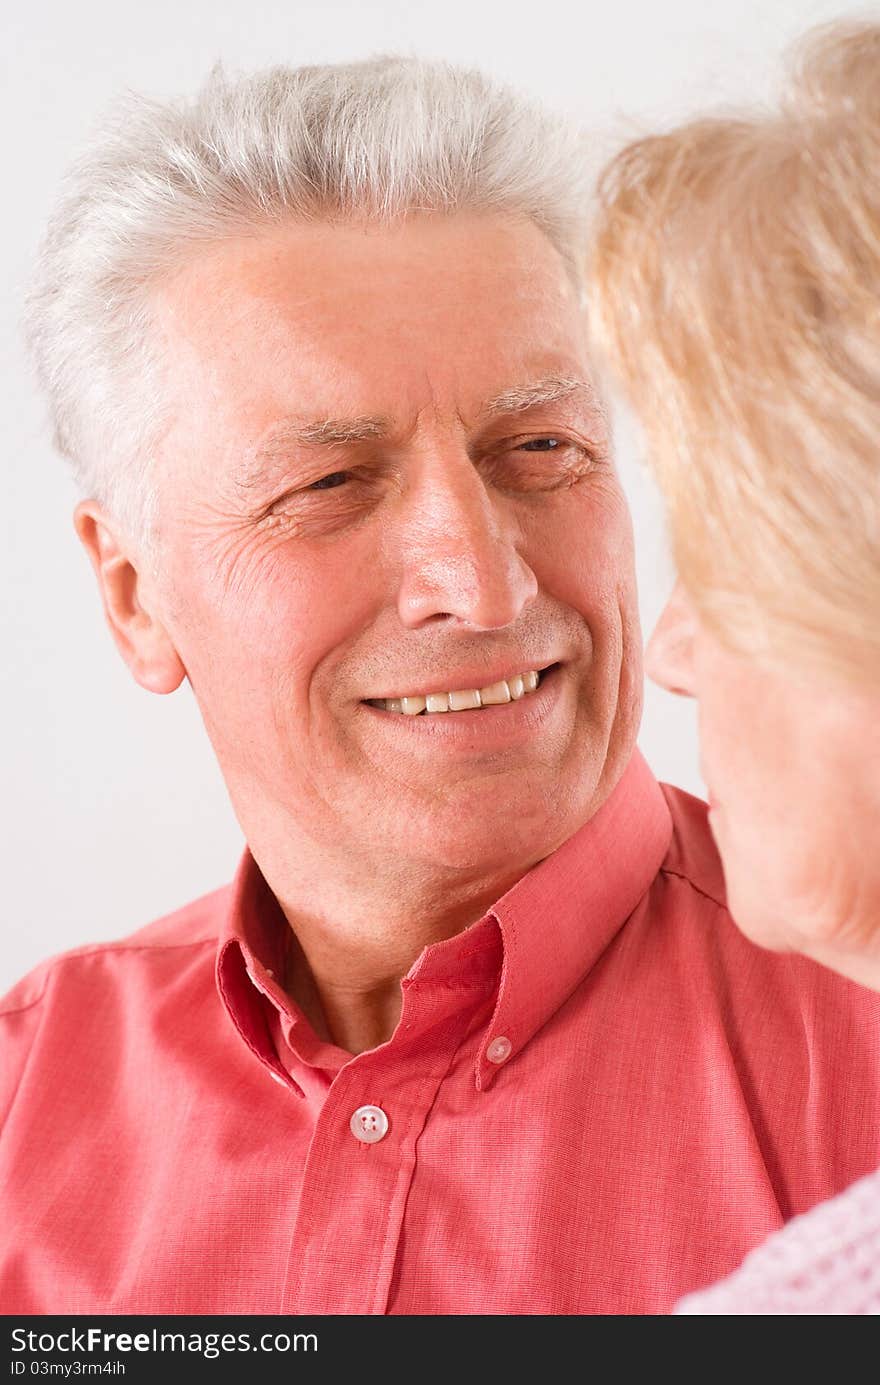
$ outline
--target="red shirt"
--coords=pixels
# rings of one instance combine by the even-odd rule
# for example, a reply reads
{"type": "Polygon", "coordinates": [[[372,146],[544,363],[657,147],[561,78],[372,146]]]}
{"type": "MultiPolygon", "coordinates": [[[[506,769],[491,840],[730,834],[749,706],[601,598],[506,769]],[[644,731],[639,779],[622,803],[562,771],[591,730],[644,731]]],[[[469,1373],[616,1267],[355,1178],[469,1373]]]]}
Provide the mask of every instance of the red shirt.
{"type": "Polygon", "coordinates": [[[618,1314],[667,1312],[679,1296],[730,1272],[771,1230],[880,1164],[880,998],[808,962],[759,950],[741,936],[724,910],[721,875],[701,803],[676,790],[661,790],[638,754],[601,812],[466,931],[425,950],[404,980],[401,1019],[390,1041],[355,1058],[321,1041],[275,982],[286,921],[248,853],[233,883],[120,942],[79,949],[38,967],[2,1005],[0,1308],[6,1313],[618,1314]]]}

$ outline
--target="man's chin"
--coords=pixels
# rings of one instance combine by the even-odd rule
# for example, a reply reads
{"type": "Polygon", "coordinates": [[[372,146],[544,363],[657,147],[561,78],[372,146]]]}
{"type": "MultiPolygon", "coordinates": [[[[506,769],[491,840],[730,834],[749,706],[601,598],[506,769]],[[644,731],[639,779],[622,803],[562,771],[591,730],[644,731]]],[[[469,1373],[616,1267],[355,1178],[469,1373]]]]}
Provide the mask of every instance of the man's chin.
{"type": "Polygon", "coordinates": [[[566,841],[589,819],[592,795],[581,781],[576,792],[561,791],[558,781],[543,793],[533,776],[516,792],[506,789],[503,775],[493,782],[471,786],[468,791],[449,796],[443,803],[437,802],[407,822],[405,829],[396,832],[395,855],[430,867],[465,873],[488,875],[514,871],[520,876],[566,841]]]}

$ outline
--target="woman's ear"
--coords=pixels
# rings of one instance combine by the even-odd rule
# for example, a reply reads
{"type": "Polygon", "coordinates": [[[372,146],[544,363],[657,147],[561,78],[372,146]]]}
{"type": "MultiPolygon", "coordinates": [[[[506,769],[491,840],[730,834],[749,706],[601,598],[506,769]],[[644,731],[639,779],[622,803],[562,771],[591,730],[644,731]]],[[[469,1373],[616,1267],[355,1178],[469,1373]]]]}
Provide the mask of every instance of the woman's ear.
{"type": "Polygon", "coordinates": [[[645,660],[646,673],[655,683],[671,692],[685,696],[695,696],[695,688],[693,672],[695,619],[693,608],[680,580],[676,585],[662,613],[648,642],[645,660]]]}

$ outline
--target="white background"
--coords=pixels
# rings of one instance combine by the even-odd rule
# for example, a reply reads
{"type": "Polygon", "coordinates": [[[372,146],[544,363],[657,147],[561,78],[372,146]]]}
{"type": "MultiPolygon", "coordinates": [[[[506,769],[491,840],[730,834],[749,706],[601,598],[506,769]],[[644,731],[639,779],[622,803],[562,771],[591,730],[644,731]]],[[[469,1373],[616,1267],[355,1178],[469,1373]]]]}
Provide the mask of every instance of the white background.
{"type": "MultiPolygon", "coordinates": [[[[3,917],[0,992],[42,956],[79,943],[121,935],[231,878],[242,840],[188,685],[167,699],[143,692],[131,679],[106,632],[90,567],[71,529],[74,489],[64,463],[52,454],[43,406],[27,373],[17,328],[22,283],[63,169],[104,105],[124,85],[164,97],[194,90],[217,57],[232,68],[342,60],[393,50],[472,63],[584,121],[595,133],[597,164],[622,136],[680,117],[708,103],[753,101],[771,95],[783,49],[810,24],[854,12],[819,0],[578,0],[474,0],[418,5],[412,0],[153,0],[135,5],[119,0],[38,1],[7,6],[0,34],[7,69],[0,82],[5,182],[0,330],[3,454],[2,550],[3,917]]],[[[641,745],[658,776],[700,793],[694,707],[649,688],[641,745]]],[[[635,518],[644,627],[649,630],[671,582],[657,500],[622,436],[619,457],[635,518]]]]}

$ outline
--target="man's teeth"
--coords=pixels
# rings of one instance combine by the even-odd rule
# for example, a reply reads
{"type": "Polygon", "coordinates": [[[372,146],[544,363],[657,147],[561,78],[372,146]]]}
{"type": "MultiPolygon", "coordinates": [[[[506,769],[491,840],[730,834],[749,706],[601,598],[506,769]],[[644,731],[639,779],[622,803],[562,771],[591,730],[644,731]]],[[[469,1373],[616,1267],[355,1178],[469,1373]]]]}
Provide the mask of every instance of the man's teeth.
{"type": "Polygon", "coordinates": [[[482,688],[430,694],[426,696],[406,696],[399,698],[371,700],[371,705],[387,711],[413,716],[425,713],[453,712],[503,704],[518,700],[537,689],[541,675],[536,671],[528,671],[510,679],[497,682],[482,688]]]}

